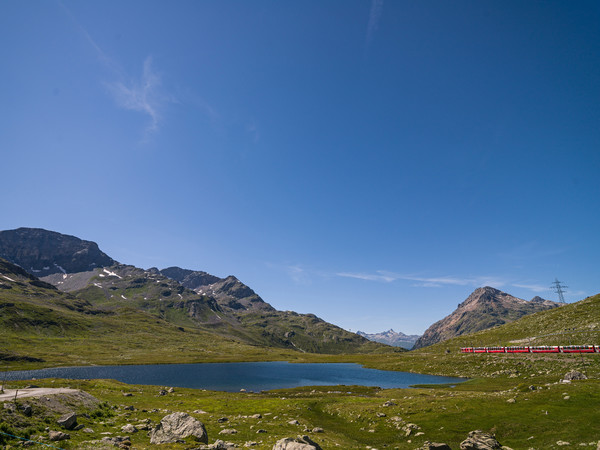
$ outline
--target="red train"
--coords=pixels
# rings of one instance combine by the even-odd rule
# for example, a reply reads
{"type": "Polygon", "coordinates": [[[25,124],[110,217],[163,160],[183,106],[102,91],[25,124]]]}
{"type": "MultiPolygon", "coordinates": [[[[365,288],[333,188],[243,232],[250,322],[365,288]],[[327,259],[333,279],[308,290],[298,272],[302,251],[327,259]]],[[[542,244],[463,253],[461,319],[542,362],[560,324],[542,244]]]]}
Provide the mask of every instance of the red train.
{"type": "Polygon", "coordinates": [[[492,347],[467,347],[461,348],[461,353],[600,353],[600,345],[569,345],[565,346],[518,346],[504,347],[500,346],[492,347]]]}

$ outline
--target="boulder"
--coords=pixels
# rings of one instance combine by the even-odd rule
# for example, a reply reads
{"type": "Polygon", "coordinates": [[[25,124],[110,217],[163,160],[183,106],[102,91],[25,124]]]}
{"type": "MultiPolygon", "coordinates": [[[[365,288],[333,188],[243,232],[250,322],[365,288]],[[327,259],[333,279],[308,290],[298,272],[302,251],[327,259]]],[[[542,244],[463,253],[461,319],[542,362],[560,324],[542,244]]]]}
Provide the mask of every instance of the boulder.
{"type": "Polygon", "coordinates": [[[315,442],[311,440],[308,436],[299,436],[296,438],[285,438],[277,441],[272,450],[322,450],[320,446],[315,442]]]}
{"type": "Polygon", "coordinates": [[[77,415],[74,413],[67,413],[59,418],[57,421],[58,425],[66,429],[70,430],[76,427],[77,425],[77,415]]]}
{"type": "Polygon", "coordinates": [[[183,412],[176,412],[162,418],[160,423],[150,432],[150,442],[153,444],[174,443],[179,440],[191,437],[200,442],[208,443],[208,436],[203,423],[183,412]]]}
{"type": "Polygon", "coordinates": [[[127,448],[132,445],[131,444],[130,437],[128,436],[117,436],[113,437],[105,437],[101,439],[101,442],[103,442],[111,444],[120,448],[127,448]]]}
{"type": "Polygon", "coordinates": [[[460,443],[460,450],[494,450],[501,449],[502,445],[498,442],[493,434],[487,433],[480,430],[477,430],[469,432],[467,439],[460,443]]]}
{"type": "Polygon", "coordinates": [[[70,439],[70,435],[60,431],[49,431],[48,435],[48,439],[51,441],[60,441],[70,439]]]}
{"type": "Polygon", "coordinates": [[[419,450],[451,450],[450,446],[444,443],[438,443],[427,441],[425,441],[423,445],[419,450]]]}
{"type": "Polygon", "coordinates": [[[564,380],[570,381],[577,380],[583,380],[588,379],[586,375],[576,370],[572,370],[564,375],[564,380]]]}
{"type": "Polygon", "coordinates": [[[224,429],[220,431],[219,434],[227,434],[229,435],[236,434],[239,432],[235,429],[224,429]]]}
{"type": "Polygon", "coordinates": [[[134,425],[130,424],[127,424],[121,427],[121,431],[125,433],[134,433],[138,432],[138,430],[134,425]]]}

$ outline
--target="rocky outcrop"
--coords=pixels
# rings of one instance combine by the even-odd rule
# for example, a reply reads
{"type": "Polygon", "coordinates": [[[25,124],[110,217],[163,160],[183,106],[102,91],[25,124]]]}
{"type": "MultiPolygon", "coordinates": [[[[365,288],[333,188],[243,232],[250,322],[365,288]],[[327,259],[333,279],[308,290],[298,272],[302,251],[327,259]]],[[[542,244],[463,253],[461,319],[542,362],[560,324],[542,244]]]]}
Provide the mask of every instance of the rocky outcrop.
{"type": "Polygon", "coordinates": [[[74,413],[67,413],[59,418],[57,421],[58,425],[59,425],[64,428],[70,430],[74,429],[77,425],[77,415],[74,413]]]}
{"type": "Polygon", "coordinates": [[[187,288],[193,290],[198,293],[215,299],[220,307],[228,309],[240,313],[248,311],[262,311],[266,312],[275,311],[273,307],[267,303],[250,288],[235,277],[231,275],[225,278],[221,278],[214,276],[202,271],[193,271],[176,267],[170,267],[159,271],[162,275],[177,281],[187,288]]]}
{"type": "Polygon", "coordinates": [[[19,228],[14,230],[0,231],[0,257],[18,265],[38,278],[56,273],[72,273],[88,271],[98,267],[104,267],[116,264],[114,260],[100,250],[95,242],[82,240],[76,237],[37,228],[19,228]]]}
{"type": "Polygon", "coordinates": [[[497,450],[502,449],[502,445],[498,442],[493,434],[487,433],[480,430],[477,430],[469,432],[468,436],[460,445],[460,450],[497,450]]]}
{"type": "Polygon", "coordinates": [[[161,422],[150,432],[150,443],[155,444],[175,443],[191,436],[194,440],[204,443],[208,443],[208,436],[203,423],[183,412],[176,412],[162,418],[161,422]]]}
{"type": "Polygon", "coordinates": [[[570,372],[566,373],[563,379],[568,381],[579,380],[583,380],[588,379],[586,375],[576,370],[571,370],[570,372]]]}
{"type": "Polygon", "coordinates": [[[321,447],[317,443],[313,441],[307,436],[299,436],[296,438],[285,438],[277,441],[272,450],[321,450],[321,447]]]}
{"type": "Polygon", "coordinates": [[[414,349],[425,347],[461,335],[483,330],[517,320],[526,315],[560,306],[561,304],[537,297],[530,301],[520,299],[491,287],[483,287],[475,290],[465,301],[458,305],[457,309],[451,314],[430,326],[415,344],[414,349]]]}

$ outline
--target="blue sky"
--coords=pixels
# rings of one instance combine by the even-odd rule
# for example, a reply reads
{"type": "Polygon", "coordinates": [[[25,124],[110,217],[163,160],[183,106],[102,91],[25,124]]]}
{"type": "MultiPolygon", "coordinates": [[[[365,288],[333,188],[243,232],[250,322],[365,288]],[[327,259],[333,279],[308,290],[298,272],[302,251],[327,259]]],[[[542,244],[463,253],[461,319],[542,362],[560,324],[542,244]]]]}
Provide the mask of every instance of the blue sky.
{"type": "Polygon", "coordinates": [[[571,302],[599,292],[600,150],[600,3],[593,1],[285,1],[8,1],[0,3],[0,144],[2,160],[0,229],[41,227],[92,240],[117,261],[146,268],[176,265],[224,276],[234,274],[278,309],[310,312],[347,329],[374,332],[389,329],[417,334],[455,309],[477,286],[490,285],[521,298],[557,298],[548,288],[556,277],[570,286],[565,298],[571,302]]]}

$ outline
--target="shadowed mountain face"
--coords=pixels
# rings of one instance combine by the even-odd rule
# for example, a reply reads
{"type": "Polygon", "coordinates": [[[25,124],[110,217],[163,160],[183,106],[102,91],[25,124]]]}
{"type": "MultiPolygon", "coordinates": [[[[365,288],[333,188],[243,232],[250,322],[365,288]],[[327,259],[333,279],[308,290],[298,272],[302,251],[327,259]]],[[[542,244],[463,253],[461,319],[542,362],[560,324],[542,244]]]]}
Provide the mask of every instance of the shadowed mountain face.
{"type": "Polygon", "coordinates": [[[88,271],[98,267],[111,266],[117,262],[101,251],[100,251],[97,244],[93,242],[82,240],[76,237],[36,228],[20,228],[15,230],[0,231],[0,257],[20,266],[28,272],[40,277],[58,273],[72,273],[88,271]]]}
{"type": "Polygon", "coordinates": [[[514,321],[526,315],[560,306],[558,303],[536,297],[530,301],[526,301],[490,287],[483,287],[475,290],[463,303],[459,304],[456,310],[451,314],[430,326],[415,344],[415,349],[428,346],[454,337],[479,331],[514,321]]]}

